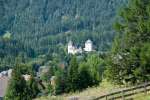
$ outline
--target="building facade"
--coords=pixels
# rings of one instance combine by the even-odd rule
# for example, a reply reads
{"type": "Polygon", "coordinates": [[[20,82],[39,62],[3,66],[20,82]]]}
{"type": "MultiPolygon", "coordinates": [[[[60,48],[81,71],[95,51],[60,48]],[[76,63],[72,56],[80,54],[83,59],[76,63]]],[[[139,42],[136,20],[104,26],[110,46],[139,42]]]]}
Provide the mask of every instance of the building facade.
{"type": "Polygon", "coordinates": [[[68,44],[68,49],[67,47],[68,51],[68,54],[74,54],[72,55],[79,53],[83,53],[85,50],[85,52],[89,52],[93,51],[93,44],[91,40],[87,40],[85,43],[85,47],[82,49],[81,47],[77,48],[78,47],[74,46],[72,41],[71,40],[68,44]]]}
{"type": "Polygon", "coordinates": [[[93,51],[93,44],[91,40],[87,40],[85,43],[85,46],[84,51],[89,52],[93,51]]]}

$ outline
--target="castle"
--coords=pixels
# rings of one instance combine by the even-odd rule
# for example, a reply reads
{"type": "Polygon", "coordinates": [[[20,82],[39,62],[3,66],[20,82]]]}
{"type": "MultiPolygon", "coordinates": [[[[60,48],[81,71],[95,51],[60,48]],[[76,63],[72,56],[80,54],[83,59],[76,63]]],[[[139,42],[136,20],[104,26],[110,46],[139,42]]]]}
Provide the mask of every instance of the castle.
{"type": "Polygon", "coordinates": [[[93,51],[93,44],[91,40],[87,40],[85,43],[85,47],[82,49],[81,47],[77,48],[78,47],[74,46],[72,41],[71,40],[68,44],[68,54],[74,54],[72,55],[79,53],[83,53],[85,50],[85,52],[89,52],[93,51]]]}

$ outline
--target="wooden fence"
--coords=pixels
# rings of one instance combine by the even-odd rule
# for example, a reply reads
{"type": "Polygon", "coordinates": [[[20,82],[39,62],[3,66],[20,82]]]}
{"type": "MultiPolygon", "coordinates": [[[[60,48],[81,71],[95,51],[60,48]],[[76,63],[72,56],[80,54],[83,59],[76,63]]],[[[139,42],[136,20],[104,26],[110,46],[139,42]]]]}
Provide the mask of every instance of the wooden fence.
{"type": "Polygon", "coordinates": [[[109,94],[103,95],[94,99],[95,100],[119,100],[117,99],[122,100],[132,100],[133,96],[134,96],[138,94],[144,93],[146,95],[150,90],[150,83],[145,83],[134,87],[128,88],[113,92],[109,94]]]}

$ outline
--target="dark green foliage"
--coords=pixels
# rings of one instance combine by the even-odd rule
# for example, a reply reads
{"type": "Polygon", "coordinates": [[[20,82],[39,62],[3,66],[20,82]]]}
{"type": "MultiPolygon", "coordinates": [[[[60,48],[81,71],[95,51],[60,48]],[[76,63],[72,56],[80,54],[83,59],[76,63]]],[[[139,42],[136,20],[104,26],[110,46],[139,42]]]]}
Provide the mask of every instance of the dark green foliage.
{"type": "Polygon", "coordinates": [[[14,100],[26,100],[30,98],[27,96],[27,91],[28,93],[27,88],[26,82],[22,76],[21,71],[21,67],[20,69],[19,65],[16,65],[13,71],[11,80],[10,81],[9,87],[8,88],[7,93],[5,97],[5,100],[11,100],[9,99],[14,100]]]}
{"type": "Polygon", "coordinates": [[[79,83],[78,85],[79,82],[78,77],[79,79],[78,75],[79,73],[78,72],[78,68],[79,66],[77,60],[75,56],[73,56],[70,62],[70,64],[68,70],[68,87],[70,90],[71,91],[77,91],[75,90],[79,89],[79,83]]]}
{"type": "Polygon", "coordinates": [[[47,65],[52,66],[46,75],[46,77],[45,77],[47,81],[43,81],[49,84],[48,87],[48,92],[52,95],[58,95],[64,93],[79,91],[81,91],[89,87],[99,85],[103,77],[103,73],[105,69],[104,56],[103,54],[99,54],[95,52],[91,53],[87,53],[80,55],[66,55],[64,62],[62,63],[61,60],[57,54],[53,55],[49,63],[46,63],[47,65]],[[52,84],[49,83],[50,79],[53,79],[52,84]],[[64,64],[63,66],[61,65],[64,64]],[[61,64],[59,64],[60,62],[61,64]]]}
{"type": "Polygon", "coordinates": [[[105,67],[101,64],[103,64],[103,60],[97,55],[99,54],[92,54],[94,55],[89,55],[87,58],[87,64],[89,68],[91,75],[93,79],[93,83],[95,84],[99,84],[99,83],[102,79],[102,74],[104,70],[103,67],[105,67]]]}
{"type": "Polygon", "coordinates": [[[38,87],[37,81],[32,77],[31,76],[31,81],[30,79],[28,83],[27,81],[27,87],[28,89],[27,88],[28,96],[31,98],[35,98],[40,91],[38,87]]]}
{"type": "Polygon", "coordinates": [[[104,60],[98,55],[100,54],[95,53],[93,54],[88,54],[88,55],[85,60],[86,61],[81,62],[80,66],[81,68],[85,66],[85,67],[89,73],[91,78],[92,78],[92,83],[90,84],[95,85],[99,85],[99,84],[101,81],[103,77],[103,73],[105,69],[105,65],[104,60]]]}
{"type": "MultiPolygon", "coordinates": [[[[32,100],[32,98],[35,98],[39,92],[38,86],[36,81],[34,79],[32,75],[31,80],[27,81],[26,82],[22,76],[24,72],[25,73],[24,71],[23,73],[22,66],[18,64],[16,64],[16,65],[13,69],[12,76],[10,80],[7,92],[4,99],[7,100],[32,100]]],[[[31,75],[33,74],[26,72],[27,75],[27,73],[31,75]]]]}
{"type": "Polygon", "coordinates": [[[59,68],[59,67],[55,69],[54,74],[50,77],[52,77],[52,76],[56,78],[52,81],[55,82],[55,86],[54,84],[52,85],[53,84],[49,84],[51,80],[49,80],[48,85],[48,93],[50,93],[52,95],[59,95],[68,91],[66,91],[67,89],[67,75],[65,70],[61,68],[59,68]]]}
{"type": "MultiPolygon", "coordinates": [[[[67,51],[66,46],[69,40],[71,40],[77,44],[77,46],[81,45],[83,48],[84,43],[87,39],[91,39],[95,45],[94,49],[98,51],[107,51],[111,47],[111,43],[114,37],[115,33],[112,28],[112,24],[114,21],[117,9],[121,6],[127,3],[127,0],[1,0],[0,3],[0,71],[13,66],[17,63],[25,63],[31,61],[32,63],[33,57],[36,61],[35,64],[52,66],[48,73],[44,74],[42,79],[46,81],[43,82],[48,82],[53,75],[57,77],[56,86],[54,90],[52,86],[49,86],[49,91],[53,94],[60,94],[64,92],[68,92],[72,91],[81,90],[94,85],[98,85],[101,81],[103,77],[103,72],[105,68],[104,61],[96,54],[90,54],[76,55],[79,57],[73,57],[70,55],[66,55],[67,51]],[[64,69],[58,68],[60,67],[60,63],[64,63],[65,67],[64,69]]],[[[142,68],[135,68],[140,65],[139,60],[143,66],[149,66],[148,60],[150,55],[144,55],[144,49],[148,53],[148,44],[144,46],[141,44],[134,44],[140,41],[137,37],[142,37],[141,40],[148,41],[149,37],[147,37],[148,32],[149,28],[149,22],[147,17],[141,17],[136,18],[136,13],[133,12],[139,12],[138,14],[144,13],[142,12],[147,11],[146,15],[150,15],[149,12],[149,7],[145,8],[146,0],[140,6],[140,0],[135,1],[132,9],[127,8],[120,13],[122,18],[115,24],[115,28],[120,32],[126,32],[126,34],[122,36],[119,35],[117,39],[114,44],[113,50],[112,50],[114,54],[110,57],[110,65],[107,71],[111,79],[119,83],[123,78],[127,80],[132,80],[136,83],[136,80],[144,80],[149,77],[144,75],[140,72],[142,68]],[[124,60],[118,60],[119,64],[113,63],[112,59],[118,53],[122,55],[128,53],[130,51],[131,55],[127,55],[124,60]],[[145,10],[138,9],[134,9],[135,6],[139,6],[145,10]],[[136,48],[136,46],[143,46],[143,48],[136,48]],[[134,29],[130,28],[135,25],[134,29]],[[141,32],[146,34],[138,34],[141,32]],[[139,33],[134,35],[134,32],[139,33]],[[132,65],[137,65],[135,66],[131,68],[132,65]],[[125,41],[125,46],[124,44],[122,41],[125,41]],[[127,76],[131,73],[130,77],[127,76]],[[131,20],[134,23],[130,23],[131,20]],[[126,69],[124,68],[128,65],[126,69]],[[121,74],[117,72],[121,72],[121,74]]],[[[26,95],[24,99],[29,99],[33,98],[37,95],[38,91],[37,85],[34,79],[27,83],[22,80],[20,76],[17,76],[20,83],[24,82],[23,85],[19,84],[23,89],[20,95],[26,95]]],[[[35,75],[33,68],[25,64],[20,64],[21,70],[17,72],[24,74],[30,74],[35,75]]],[[[14,96],[10,91],[7,96],[9,97],[14,96]]],[[[147,67],[141,71],[147,73],[147,67]]],[[[12,85],[12,90],[17,88],[12,85]]],[[[11,82],[11,84],[16,84],[15,82],[11,82]]],[[[19,95],[18,99],[22,99],[19,95]]]]}
{"type": "MultiPolygon", "coordinates": [[[[0,42],[0,58],[5,60],[13,60],[10,62],[12,65],[14,59],[12,59],[20,53],[24,53],[28,57],[32,57],[30,58],[36,57],[40,54],[53,53],[53,52],[58,53],[62,56],[66,51],[65,46],[69,40],[72,40],[78,44],[83,45],[86,40],[90,38],[94,43],[97,50],[106,51],[111,46],[111,42],[114,36],[114,32],[111,27],[115,17],[117,9],[122,5],[126,4],[126,0],[68,0],[41,0],[31,0],[33,1],[27,0],[0,0],[0,35],[2,38],[6,31],[9,31],[11,34],[11,40],[7,43],[0,42]],[[1,47],[1,44],[5,46],[6,47],[1,47]]],[[[4,63],[5,67],[7,65],[4,63]]]]}
{"type": "MultiPolygon", "coordinates": [[[[64,83],[66,82],[66,85],[64,85],[68,87],[65,88],[65,92],[67,92],[74,91],[72,92],[79,90],[79,91],[92,86],[99,85],[100,81],[101,82],[103,74],[105,68],[104,67],[104,63],[102,59],[97,55],[99,54],[89,54],[86,58],[86,55],[84,59],[84,56],[81,62],[80,60],[81,60],[79,56],[78,57],[74,56],[71,58],[68,69],[67,75],[66,77],[68,78],[65,78],[64,79],[64,83]],[[65,81],[66,79],[67,79],[67,81],[65,81]]],[[[65,77],[65,73],[64,76],[65,77]]]]}
{"type": "Polygon", "coordinates": [[[10,68],[15,65],[16,62],[18,62],[17,59],[18,57],[21,63],[22,62],[24,63],[28,61],[29,59],[27,58],[31,57],[34,57],[34,51],[33,49],[24,47],[24,44],[20,42],[17,40],[15,40],[11,38],[8,40],[3,39],[5,38],[0,37],[0,71],[4,70],[6,68],[10,68]]]}
{"type": "Polygon", "coordinates": [[[150,56],[149,54],[150,42],[150,30],[149,28],[150,16],[149,12],[150,2],[149,0],[132,0],[128,6],[121,11],[120,15],[120,19],[117,23],[116,25],[116,29],[121,33],[123,33],[123,34],[118,36],[114,42],[114,45],[112,49],[112,53],[109,57],[108,64],[109,62],[108,69],[106,72],[108,79],[115,83],[124,84],[128,83],[129,84],[136,84],[142,82],[149,81],[149,67],[150,61],[148,60],[150,56]]]}
{"type": "Polygon", "coordinates": [[[66,77],[62,69],[59,69],[56,73],[55,75],[57,78],[56,82],[55,95],[58,95],[64,93],[66,88],[67,88],[66,83],[67,85],[66,80],[67,82],[66,77]]]}
{"type": "Polygon", "coordinates": [[[79,90],[82,90],[88,88],[86,87],[90,87],[96,84],[93,84],[93,79],[88,68],[87,69],[87,65],[82,64],[82,67],[80,64],[79,74],[78,78],[79,86],[79,90]]]}

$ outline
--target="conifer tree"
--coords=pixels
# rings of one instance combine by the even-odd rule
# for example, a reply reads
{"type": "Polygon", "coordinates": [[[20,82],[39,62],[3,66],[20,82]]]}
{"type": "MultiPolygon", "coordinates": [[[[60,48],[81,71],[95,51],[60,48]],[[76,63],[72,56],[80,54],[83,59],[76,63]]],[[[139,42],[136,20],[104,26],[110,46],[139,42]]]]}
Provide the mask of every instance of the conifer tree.
{"type": "Polygon", "coordinates": [[[25,100],[29,99],[27,96],[27,91],[28,93],[27,88],[26,81],[24,79],[21,74],[21,69],[19,65],[17,64],[13,70],[12,75],[12,77],[9,83],[10,83],[5,97],[5,100],[25,100]]]}
{"type": "Polygon", "coordinates": [[[88,67],[89,67],[86,62],[84,62],[80,64],[79,69],[79,88],[80,86],[79,90],[81,90],[91,86],[96,84],[93,84],[93,80],[94,80],[90,72],[88,67]]]}
{"type": "Polygon", "coordinates": [[[79,88],[78,85],[78,65],[77,60],[75,56],[74,55],[71,59],[68,72],[68,80],[69,84],[68,82],[69,88],[69,90],[74,91],[75,91],[79,88]]]}
{"type": "MultiPolygon", "coordinates": [[[[9,85],[7,91],[7,92],[4,99],[7,100],[32,100],[32,98],[35,98],[39,92],[38,85],[33,77],[33,76],[30,77],[32,78],[28,81],[26,81],[22,75],[24,74],[22,73],[26,73],[24,72],[23,72],[25,68],[21,68],[23,67],[27,67],[28,66],[23,66],[19,64],[16,64],[16,66],[14,66],[11,79],[10,78],[9,85]]],[[[25,72],[27,73],[31,75],[32,75],[34,74],[32,73],[25,72]]],[[[30,71],[32,72],[31,69],[30,71]]]]}
{"type": "Polygon", "coordinates": [[[120,37],[115,40],[114,45],[112,49],[112,53],[110,57],[109,55],[109,65],[107,68],[106,74],[109,80],[113,81],[115,83],[124,84],[128,83],[133,84],[138,83],[149,80],[149,78],[148,78],[150,74],[148,72],[149,68],[145,65],[149,65],[150,63],[148,60],[145,60],[150,57],[149,52],[150,51],[145,49],[146,48],[148,49],[150,45],[145,45],[150,43],[150,1],[148,0],[131,0],[128,6],[121,11],[120,16],[120,20],[117,21],[115,25],[116,30],[120,33],[122,33],[122,34],[118,36],[120,37]]]}
{"type": "Polygon", "coordinates": [[[33,75],[30,80],[28,81],[30,82],[27,82],[28,87],[27,85],[28,91],[28,96],[31,98],[35,98],[40,91],[38,87],[38,85],[36,81],[33,77],[33,75]]]}

